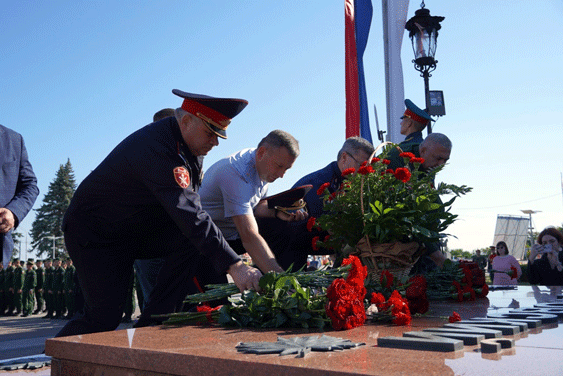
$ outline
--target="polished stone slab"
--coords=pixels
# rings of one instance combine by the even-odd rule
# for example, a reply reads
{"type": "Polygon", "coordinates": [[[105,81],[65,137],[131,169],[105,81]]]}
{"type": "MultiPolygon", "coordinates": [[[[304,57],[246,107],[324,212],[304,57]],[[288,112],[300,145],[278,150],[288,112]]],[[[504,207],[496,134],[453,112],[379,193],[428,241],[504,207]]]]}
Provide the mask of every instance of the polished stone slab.
{"type": "MultiPolygon", "coordinates": [[[[402,337],[403,332],[420,332],[425,329],[445,327],[449,315],[456,310],[464,320],[509,312],[514,309],[532,307],[538,304],[538,295],[547,292],[542,288],[535,294],[531,287],[521,287],[516,290],[499,290],[491,292],[488,298],[470,302],[432,302],[428,313],[421,317],[415,317],[411,326],[398,326],[369,324],[347,331],[261,330],[197,326],[179,327],[159,327],[132,329],[55,339],[46,341],[46,354],[52,357],[52,376],[69,374],[154,375],[166,374],[177,375],[267,375],[402,375],[406,374],[427,375],[490,375],[515,373],[528,375],[563,374],[563,326],[549,324],[501,337],[513,341],[514,347],[490,354],[482,352],[480,345],[464,346],[454,352],[444,352],[380,347],[377,339],[385,337],[402,337]],[[294,355],[280,356],[276,354],[260,355],[239,353],[235,347],[241,342],[277,341],[278,337],[287,338],[322,334],[367,344],[353,349],[334,352],[312,352],[301,358],[294,355]]],[[[558,302],[555,294],[548,301],[558,302]]],[[[540,296],[541,304],[546,301],[540,296]]]]}

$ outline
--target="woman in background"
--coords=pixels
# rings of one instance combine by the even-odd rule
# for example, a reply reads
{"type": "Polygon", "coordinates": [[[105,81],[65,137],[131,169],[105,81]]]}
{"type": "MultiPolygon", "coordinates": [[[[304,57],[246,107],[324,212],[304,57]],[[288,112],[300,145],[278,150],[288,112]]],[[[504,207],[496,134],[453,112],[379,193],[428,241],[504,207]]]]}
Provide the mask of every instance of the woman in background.
{"type": "Polygon", "coordinates": [[[497,256],[493,260],[492,267],[493,265],[494,274],[493,285],[516,285],[522,273],[521,268],[517,260],[511,255],[509,255],[508,247],[504,241],[499,241],[496,246],[497,256]],[[510,272],[514,273],[515,270],[516,276],[507,274],[506,272],[510,272]]]}
{"type": "Polygon", "coordinates": [[[543,230],[539,235],[537,239],[537,244],[533,244],[528,262],[528,275],[530,284],[534,285],[559,286],[563,286],[563,252],[561,252],[563,243],[563,234],[554,227],[550,227],[543,230]]]}

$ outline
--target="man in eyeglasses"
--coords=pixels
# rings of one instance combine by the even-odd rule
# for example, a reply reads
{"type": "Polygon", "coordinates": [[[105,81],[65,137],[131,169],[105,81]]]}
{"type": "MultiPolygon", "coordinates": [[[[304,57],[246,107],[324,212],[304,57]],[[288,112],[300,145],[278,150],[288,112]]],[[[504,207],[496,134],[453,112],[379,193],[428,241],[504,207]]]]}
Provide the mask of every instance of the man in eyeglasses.
{"type": "MultiPolygon", "coordinates": [[[[326,166],[301,178],[294,184],[293,188],[309,185],[313,185],[304,198],[309,216],[317,218],[323,214],[323,206],[322,197],[317,194],[317,190],[325,183],[329,183],[328,189],[331,194],[339,189],[344,179],[341,173],[347,169],[353,168],[357,171],[361,164],[368,159],[374,150],[373,145],[368,141],[360,137],[351,137],[346,140],[337,154],[337,160],[330,163],[326,166]]],[[[289,224],[289,232],[287,236],[291,241],[287,241],[285,247],[274,248],[280,266],[285,269],[293,263],[293,270],[298,270],[307,264],[307,255],[322,255],[332,253],[331,251],[322,249],[316,251],[312,247],[312,239],[320,233],[308,231],[306,220],[289,224]]]]}
{"type": "Polygon", "coordinates": [[[187,283],[192,277],[201,260],[206,259],[217,273],[229,273],[240,290],[259,290],[260,271],[243,264],[240,258],[230,247],[207,213],[202,209],[198,192],[201,183],[203,158],[218,142],[218,137],[226,138],[226,130],[232,118],[242,111],[249,102],[241,99],[218,98],[188,93],[174,89],[173,93],[183,98],[182,106],[175,110],[175,115],[147,125],[124,139],[78,187],[63,220],[66,246],[75,266],[84,299],[83,311],[74,316],[56,337],[112,330],[120,324],[134,260],[161,257],[166,259],[136,327],[148,326],[157,323],[150,315],[171,313],[187,294],[187,283]]]}

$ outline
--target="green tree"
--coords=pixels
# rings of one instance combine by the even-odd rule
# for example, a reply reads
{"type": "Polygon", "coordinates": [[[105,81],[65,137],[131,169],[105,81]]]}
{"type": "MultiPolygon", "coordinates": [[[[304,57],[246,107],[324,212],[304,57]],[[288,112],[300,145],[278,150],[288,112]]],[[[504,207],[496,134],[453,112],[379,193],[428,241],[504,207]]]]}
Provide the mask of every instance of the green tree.
{"type": "Polygon", "coordinates": [[[36,210],[37,213],[30,232],[32,240],[32,245],[38,257],[52,255],[53,251],[53,236],[61,239],[55,239],[55,255],[59,257],[68,255],[64,246],[62,227],[62,221],[76,188],[74,173],[69,159],[66,164],[60,166],[55,178],[49,186],[48,191],[44,197],[43,202],[40,208],[36,210]]]}

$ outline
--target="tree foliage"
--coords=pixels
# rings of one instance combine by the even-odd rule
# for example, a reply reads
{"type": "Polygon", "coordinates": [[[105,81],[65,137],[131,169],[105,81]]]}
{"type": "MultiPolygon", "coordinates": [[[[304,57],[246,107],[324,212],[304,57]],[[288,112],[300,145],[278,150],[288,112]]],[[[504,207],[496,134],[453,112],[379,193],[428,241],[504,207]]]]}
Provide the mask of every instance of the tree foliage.
{"type": "Polygon", "coordinates": [[[76,188],[74,173],[69,159],[66,164],[60,166],[55,178],[49,186],[48,191],[45,195],[41,207],[36,210],[37,214],[31,228],[32,245],[35,250],[38,257],[48,256],[53,254],[53,237],[60,239],[55,239],[55,255],[59,257],[68,255],[64,246],[62,227],[62,220],[72,198],[76,188]]]}

